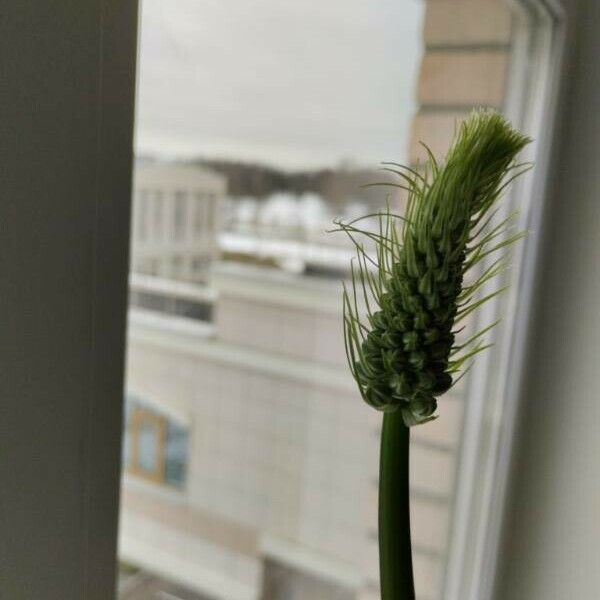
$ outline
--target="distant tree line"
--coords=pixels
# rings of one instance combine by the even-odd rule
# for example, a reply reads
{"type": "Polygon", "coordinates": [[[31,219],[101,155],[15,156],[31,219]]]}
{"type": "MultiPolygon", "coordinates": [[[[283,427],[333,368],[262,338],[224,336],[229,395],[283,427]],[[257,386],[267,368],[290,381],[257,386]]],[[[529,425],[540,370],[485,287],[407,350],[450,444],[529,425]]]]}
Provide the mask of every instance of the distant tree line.
{"type": "Polygon", "coordinates": [[[275,192],[288,192],[300,195],[307,192],[313,192],[319,194],[325,199],[337,205],[356,200],[371,202],[378,202],[382,196],[382,191],[375,189],[363,189],[366,184],[389,180],[381,171],[359,168],[343,167],[301,171],[286,171],[270,166],[245,162],[213,159],[195,159],[192,163],[204,166],[224,175],[228,183],[228,194],[233,197],[248,196],[264,198],[275,192]]]}

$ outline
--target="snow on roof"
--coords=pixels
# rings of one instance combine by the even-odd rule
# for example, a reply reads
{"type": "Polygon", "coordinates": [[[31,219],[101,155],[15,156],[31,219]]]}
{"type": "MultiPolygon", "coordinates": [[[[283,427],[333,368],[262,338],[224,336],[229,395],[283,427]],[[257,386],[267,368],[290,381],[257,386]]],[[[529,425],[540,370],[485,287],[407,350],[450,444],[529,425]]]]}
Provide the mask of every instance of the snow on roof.
{"type": "Polygon", "coordinates": [[[253,223],[265,227],[289,227],[310,229],[321,228],[331,222],[332,215],[327,202],[317,193],[306,193],[300,196],[287,192],[275,192],[263,201],[250,197],[241,197],[228,203],[228,208],[234,220],[241,224],[249,224],[253,223]]]}
{"type": "Polygon", "coordinates": [[[322,225],[324,223],[331,221],[331,214],[327,205],[321,196],[315,193],[304,193],[297,202],[297,208],[299,212],[299,219],[305,227],[313,227],[322,225]]]}
{"type": "Polygon", "coordinates": [[[233,210],[235,214],[235,219],[241,223],[251,223],[256,221],[258,212],[258,202],[255,198],[249,197],[243,197],[233,203],[233,210]]]}
{"type": "Polygon", "coordinates": [[[299,214],[299,210],[297,198],[295,195],[285,192],[276,192],[271,195],[259,209],[258,220],[262,225],[271,225],[292,226],[298,224],[299,214]]]}

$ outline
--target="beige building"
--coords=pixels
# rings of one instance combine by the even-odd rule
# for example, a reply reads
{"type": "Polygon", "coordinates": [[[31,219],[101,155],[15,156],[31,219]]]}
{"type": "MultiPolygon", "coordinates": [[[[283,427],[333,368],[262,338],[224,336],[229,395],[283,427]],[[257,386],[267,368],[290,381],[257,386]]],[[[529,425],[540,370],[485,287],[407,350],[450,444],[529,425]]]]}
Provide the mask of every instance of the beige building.
{"type": "Polygon", "coordinates": [[[216,223],[219,201],[226,193],[226,180],[221,176],[202,167],[141,161],[135,165],[134,175],[133,210],[131,259],[131,270],[135,273],[202,283],[207,280],[209,267],[216,251],[216,223]]]}
{"type": "MultiPolygon", "coordinates": [[[[131,310],[129,327],[127,471],[124,480],[120,548],[122,559],[211,600],[378,600],[377,511],[379,416],[361,402],[346,368],[341,335],[339,285],[333,281],[261,267],[221,263],[214,271],[211,320],[148,306],[131,310]]],[[[502,0],[431,0],[426,3],[424,54],[418,85],[419,110],[414,120],[409,159],[415,164],[425,156],[418,140],[427,139],[437,156],[446,147],[457,120],[477,105],[504,107],[511,48],[511,10],[502,0]]],[[[418,600],[440,600],[445,594],[465,397],[464,382],[440,401],[440,419],[413,431],[411,454],[412,531],[418,600]]],[[[154,270],[154,263],[144,263],[138,272],[190,280],[168,260],[154,270]]],[[[176,292],[196,299],[204,294],[196,284],[176,292]]],[[[154,256],[135,251],[134,258],[154,260],[154,256]]],[[[138,292],[145,281],[136,279],[138,292]]]]}
{"type": "MultiPolygon", "coordinates": [[[[258,267],[221,264],[214,271],[214,285],[218,294],[214,326],[181,326],[177,319],[134,308],[130,315],[127,391],[129,398],[127,463],[122,506],[121,559],[216,599],[231,600],[288,599],[357,600],[377,597],[378,580],[376,522],[379,414],[363,404],[347,371],[340,332],[340,284],[258,267]]],[[[461,403],[457,396],[448,396],[442,406],[443,420],[415,431],[413,449],[414,542],[416,575],[422,600],[439,599],[453,490],[454,456],[460,427],[461,403]]]]}

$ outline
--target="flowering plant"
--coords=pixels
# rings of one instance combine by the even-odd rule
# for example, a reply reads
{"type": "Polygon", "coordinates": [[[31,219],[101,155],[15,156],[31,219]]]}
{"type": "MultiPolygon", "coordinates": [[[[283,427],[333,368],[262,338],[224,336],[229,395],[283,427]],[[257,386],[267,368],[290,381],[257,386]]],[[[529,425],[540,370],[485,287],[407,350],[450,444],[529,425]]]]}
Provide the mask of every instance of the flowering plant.
{"type": "Polygon", "coordinates": [[[411,551],[408,484],[409,428],[434,420],[438,397],[450,389],[466,371],[470,359],[487,347],[483,337],[495,324],[491,324],[461,343],[455,339],[463,321],[487,301],[502,292],[504,287],[482,297],[480,290],[501,272],[506,262],[503,250],[524,234],[507,235],[514,213],[499,223],[494,223],[495,207],[509,183],[531,166],[515,161],[517,154],[530,141],[496,112],[479,110],[462,123],[444,162],[438,162],[426,146],[429,159],[423,170],[386,162],[385,169],[395,174],[400,181],[392,185],[406,191],[409,198],[405,215],[392,214],[389,210],[349,222],[336,221],[337,229],[345,232],[355,245],[357,256],[352,265],[352,284],[343,293],[344,336],[349,368],[366,403],[383,412],[380,463],[379,498],[379,545],[382,600],[408,600],[414,598],[411,551]],[[364,218],[377,218],[377,232],[360,227],[364,218]],[[361,236],[375,244],[375,255],[366,252],[361,236]],[[490,262],[488,256],[500,252],[499,257],[490,262]]]}

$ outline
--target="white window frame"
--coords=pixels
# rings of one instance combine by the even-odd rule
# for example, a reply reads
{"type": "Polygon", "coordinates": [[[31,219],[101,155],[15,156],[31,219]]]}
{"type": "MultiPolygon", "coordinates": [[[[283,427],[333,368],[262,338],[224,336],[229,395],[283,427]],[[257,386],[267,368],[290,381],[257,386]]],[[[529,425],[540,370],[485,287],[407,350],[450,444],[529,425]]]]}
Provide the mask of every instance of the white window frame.
{"type": "Polygon", "coordinates": [[[528,231],[527,239],[512,251],[511,268],[505,278],[510,287],[506,295],[484,305],[478,320],[487,325],[502,316],[503,320],[493,335],[494,348],[479,357],[470,372],[460,453],[457,462],[457,489],[454,503],[443,600],[489,600],[493,598],[516,429],[525,355],[527,351],[531,304],[537,272],[550,160],[559,93],[559,86],[564,60],[568,3],[560,0],[511,0],[510,4],[514,14],[512,51],[505,111],[510,121],[535,139],[523,153],[521,160],[535,162],[535,168],[516,182],[498,217],[502,219],[515,209],[519,210],[518,229],[528,231]]]}

